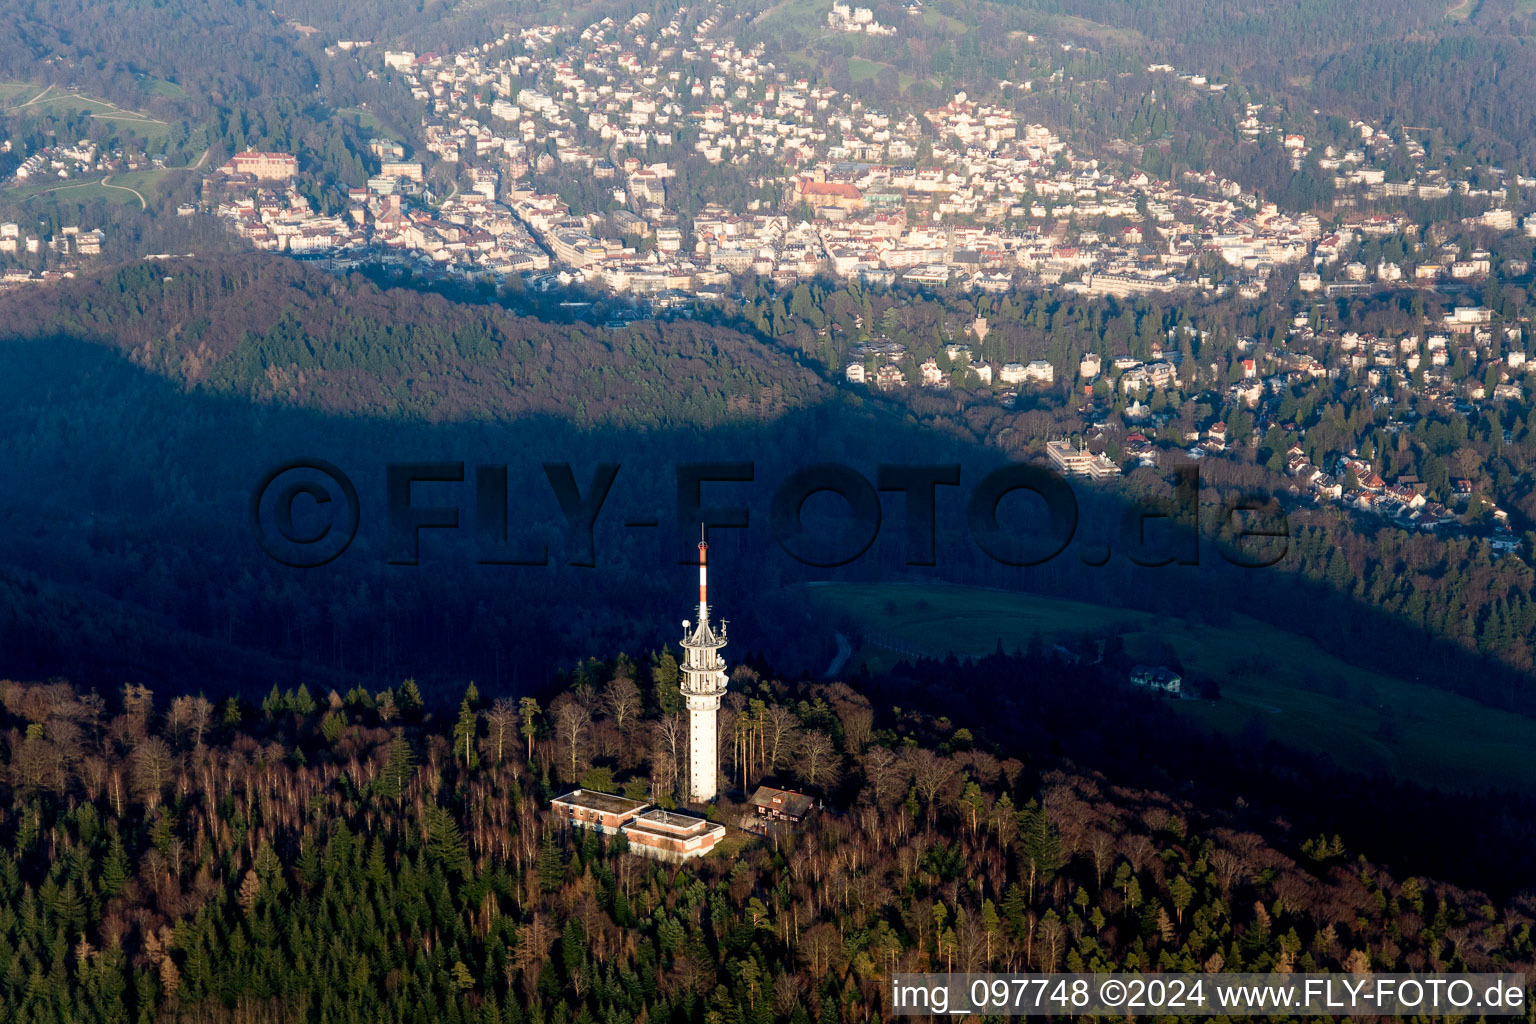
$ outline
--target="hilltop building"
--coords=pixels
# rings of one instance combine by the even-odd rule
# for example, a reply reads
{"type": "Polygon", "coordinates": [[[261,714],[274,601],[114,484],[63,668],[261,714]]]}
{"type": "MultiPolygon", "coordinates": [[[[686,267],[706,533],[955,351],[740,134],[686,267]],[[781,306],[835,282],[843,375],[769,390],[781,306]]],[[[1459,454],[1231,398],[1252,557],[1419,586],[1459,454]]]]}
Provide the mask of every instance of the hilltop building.
{"type": "Polygon", "coordinates": [[[1096,480],[1119,476],[1119,468],[1104,455],[1091,452],[1080,444],[1075,448],[1069,440],[1061,439],[1047,442],[1047,454],[1054,465],[1064,474],[1070,476],[1081,476],[1096,480]]]}
{"type": "Polygon", "coordinates": [[[753,809],[760,824],[765,826],[772,822],[783,822],[793,825],[799,825],[815,810],[815,801],[809,795],[762,785],[750,796],[748,803],[753,809]]]}
{"type": "Polygon", "coordinates": [[[1131,670],[1130,679],[1133,685],[1166,693],[1176,696],[1182,696],[1182,678],[1179,673],[1165,666],[1137,665],[1131,670]]]}
{"type": "Polygon", "coordinates": [[[297,157],[287,153],[247,151],[233,156],[219,169],[223,174],[234,176],[248,176],[257,180],[288,181],[298,175],[297,157]]]}
{"type": "Polygon", "coordinates": [[[556,818],[574,827],[591,828],[608,835],[622,834],[628,842],[631,852],[674,863],[701,856],[709,852],[725,835],[725,827],[696,816],[650,807],[646,802],[606,793],[578,789],[551,801],[556,818]]]}

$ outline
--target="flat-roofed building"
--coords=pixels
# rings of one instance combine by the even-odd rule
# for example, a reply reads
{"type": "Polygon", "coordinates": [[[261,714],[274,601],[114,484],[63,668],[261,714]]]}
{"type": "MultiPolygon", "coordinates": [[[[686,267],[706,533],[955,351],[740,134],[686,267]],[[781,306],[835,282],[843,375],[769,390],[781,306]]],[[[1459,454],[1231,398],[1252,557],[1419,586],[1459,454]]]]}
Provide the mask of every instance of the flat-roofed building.
{"type": "Polygon", "coordinates": [[[1118,466],[1102,454],[1096,454],[1080,446],[1074,447],[1069,440],[1047,441],[1047,455],[1061,472],[1070,476],[1082,476],[1097,480],[1120,475],[1118,466]]]}
{"type": "Polygon", "coordinates": [[[648,805],[646,801],[638,800],[616,795],[579,789],[552,800],[552,806],[558,818],[573,825],[593,828],[608,834],[618,833],[623,825],[641,814],[648,805]]]}
{"type": "Polygon", "coordinates": [[[423,165],[418,161],[392,161],[382,162],[380,176],[385,177],[404,178],[416,182],[423,182],[423,165]]]}
{"type": "Polygon", "coordinates": [[[633,818],[625,823],[621,829],[633,852],[668,862],[679,862],[702,856],[714,848],[725,835],[725,827],[698,817],[657,808],[633,818]]]}

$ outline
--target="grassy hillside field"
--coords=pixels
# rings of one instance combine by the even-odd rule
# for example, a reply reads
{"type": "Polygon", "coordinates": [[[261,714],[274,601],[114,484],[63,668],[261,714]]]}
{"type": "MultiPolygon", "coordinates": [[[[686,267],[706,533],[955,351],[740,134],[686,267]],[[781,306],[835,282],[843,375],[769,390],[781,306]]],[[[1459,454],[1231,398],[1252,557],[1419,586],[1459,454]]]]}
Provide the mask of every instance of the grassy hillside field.
{"type": "Polygon", "coordinates": [[[1121,634],[1130,657],[1154,659],[1165,644],[1173,648],[1187,672],[1217,679],[1222,690],[1220,700],[1180,700],[1179,709],[1223,733],[1266,735],[1305,752],[1324,752],[1344,767],[1384,773],[1447,789],[1536,786],[1536,721],[1410,680],[1398,679],[1350,665],[1306,639],[1241,615],[1222,626],[1195,624],[1178,617],[985,589],[923,584],[879,585],[824,583],[805,588],[816,604],[852,615],[872,637],[856,650],[845,675],[866,664],[873,672],[897,662],[903,655],[880,645],[910,645],[909,651],[976,655],[992,652],[1000,640],[1006,650],[1023,649],[1037,632],[1047,644],[1085,635],[1121,634]]]}

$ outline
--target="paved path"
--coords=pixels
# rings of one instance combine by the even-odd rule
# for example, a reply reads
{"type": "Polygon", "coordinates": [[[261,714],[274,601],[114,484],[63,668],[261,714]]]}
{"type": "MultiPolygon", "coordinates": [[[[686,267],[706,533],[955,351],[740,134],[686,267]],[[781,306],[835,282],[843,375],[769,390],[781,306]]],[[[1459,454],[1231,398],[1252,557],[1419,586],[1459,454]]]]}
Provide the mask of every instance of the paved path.
{"type": "Polygon", "coordinates": [[[50,83],[44,90],[30,100],[20,105],[22,107],[27,107],[32,105],[43,99],[53,87],[50,83]]]}
{"type": "Polygon", "coordinates": [[[103,177],[100,183],[103,187],[119,190],[127,191],[133,194],[141,202],[141,209],[147,209],[147,203],[142,195],[136,190],[130,187],[113,185],[109,185],[110,175],[103,177]]]}
{"type": "Polygon", "coordinates": [[[70,184],[57,186],[32,193],[27,196],[22,200],[23,202],[39,196],[63,190],[88,186],[91,182],[75,182],[70,184]]]}
{"type": "Polygon", "coordinates": [[[835,632],[835,638],[837,645],[837,652],[827,670],[826,674],[829,679],[835,679],[853,653],[852,647],[848,639],[840,632],[835,632]]]}

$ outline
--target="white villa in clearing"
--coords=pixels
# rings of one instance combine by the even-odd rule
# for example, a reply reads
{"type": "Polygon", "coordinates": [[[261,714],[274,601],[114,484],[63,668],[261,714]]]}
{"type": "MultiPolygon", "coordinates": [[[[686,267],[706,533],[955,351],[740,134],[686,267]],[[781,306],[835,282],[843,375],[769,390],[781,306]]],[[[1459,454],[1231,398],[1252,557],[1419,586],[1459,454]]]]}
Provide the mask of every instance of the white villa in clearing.
{"type": "Polygon", "coordinates": [[[724,659],[717,653],[726,645],[726,624],[721,620],[717,634],[710,626],[707,598],[707,541],[699,541],[699,599],[697,624],[682,621],[684,658],[680,666],[680,686],[689,715],[689,767],[686,800],[693,803],[707,803],[717,796],[718,762],[718,714],[727,686],[724,659]]]}

